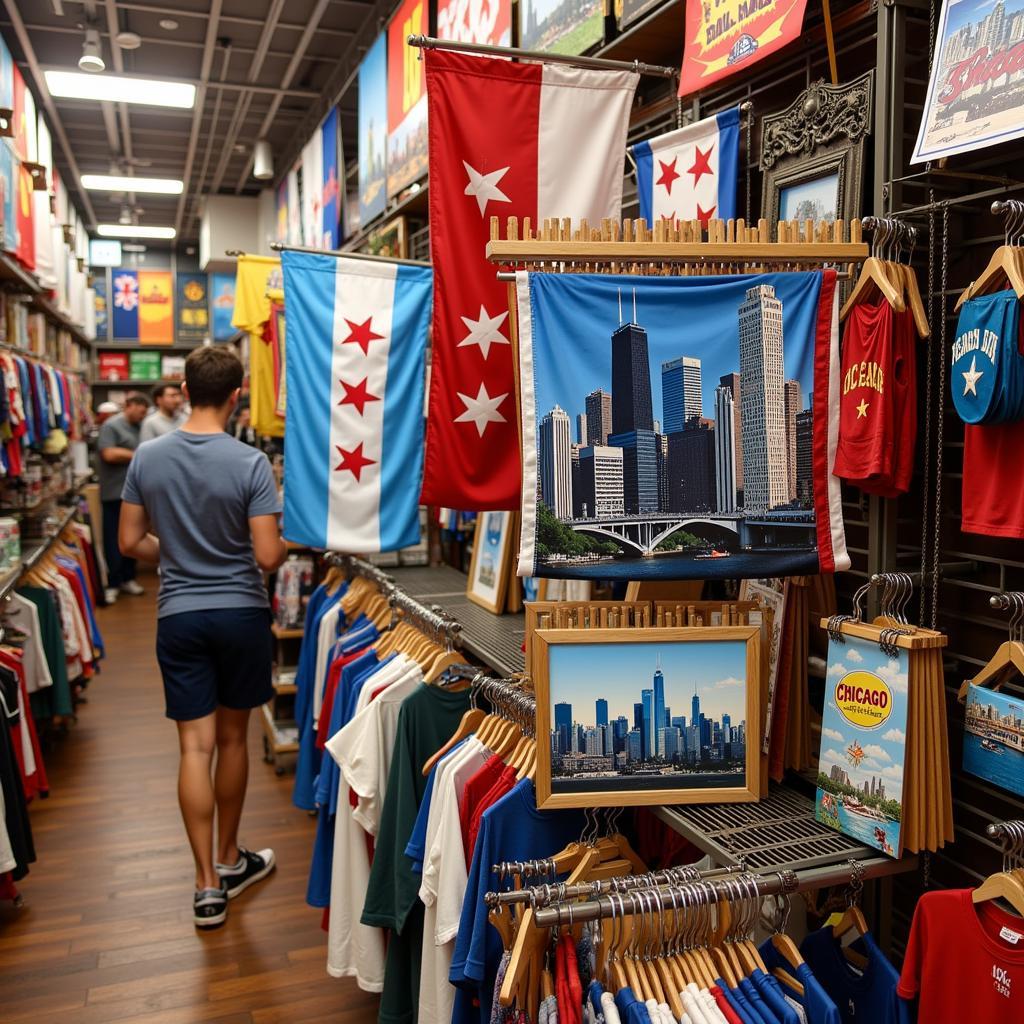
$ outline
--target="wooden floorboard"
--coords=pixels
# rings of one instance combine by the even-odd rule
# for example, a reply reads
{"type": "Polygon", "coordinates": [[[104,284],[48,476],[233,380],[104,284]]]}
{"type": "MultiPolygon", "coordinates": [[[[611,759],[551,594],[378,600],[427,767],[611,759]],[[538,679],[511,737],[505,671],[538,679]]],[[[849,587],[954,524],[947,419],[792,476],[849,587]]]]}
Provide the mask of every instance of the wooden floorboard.
{"type": "Polygon", "coordinates": [[[176,803],[177,732],[163,714],[162,690],[153,652],[155,632],[155,579],[148,576],[146,597],[123,599],[99,615],[108,655],[67,735],[54,739],[44,755],[53,795],[29,807],[39,861],[19,886],[25,906],[0,903],[0,1022],[40,1024],[184,1024],[310,1024],[315,1021],[364,1024],[377,1020],[377,997],[361,992],[352,980],[331,978],[325,971],[326,937],[320,927],[321,913],[307,906],[304,898],[316,822],[291,804],[292,775],[279,778],[261,761],[261,733],[255,715],[251,727],[252,764],[241,841],[254,848],[274,847],[278,864],[275,873],[231,904],[228,923],[218,930],[200,935],[191,924],[190,903],[193,869],[176,803]]]}

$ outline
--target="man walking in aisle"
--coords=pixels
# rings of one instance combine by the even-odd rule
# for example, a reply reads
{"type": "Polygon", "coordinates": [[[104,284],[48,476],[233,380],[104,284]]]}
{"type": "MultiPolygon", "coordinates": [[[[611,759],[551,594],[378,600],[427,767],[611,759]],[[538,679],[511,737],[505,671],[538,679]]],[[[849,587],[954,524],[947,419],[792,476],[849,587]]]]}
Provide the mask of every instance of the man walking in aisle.
{"type": "Polygon", "coordinates": [[[124,488],[119,541],[124,554],[160,564],[161,579],[158,603],[157,654],[163,678],[167,716],[177,722],[180,751],[178,798],[197,869],[193,913],[197,928],[216,927],[226,919],[228,900],[270,873],[276,861],[270,848],[254,853],[238,845],[237,838],[248,778],[247,728],[250,711],[271,698],[272,643],[268,594],[261,571],[273,572],[288,555],[277,524],[281,505],[267,456],[231,437],[224,430],[237,404],[243,378],[243,365],[229,349],[207,346],[194,350],[186,361],[185,394],[193,409],[190,418],[177,430],[141,446],[130,465],[124,488]],[[214,810],[218,833],[214,858],[214,810]]]}
{"type": "Polygon", "coordinates": [[[181,410],[183,399],[180,387],[176,384],[158,384],[151,393],[155,409],[142,423],[140,434],[141,442],[149,441],[175,430],[182,424],[181,410]]]}
{"type": "Polygon", "coordinates": [[[135,580],[136,570],[135,560],[122,556],[118,543],[118,529],[123,488],[129,464],[140,442],[141,426],[149,407],[149,402],[143,394],[128,394],[123,411],[107,419],[101,427],[98,436],[100,494],[103,512],[103,545],[109,581],[104,595],[108,604],[113,604],[121,593],[137,596],[145,591],[135,580]]]}

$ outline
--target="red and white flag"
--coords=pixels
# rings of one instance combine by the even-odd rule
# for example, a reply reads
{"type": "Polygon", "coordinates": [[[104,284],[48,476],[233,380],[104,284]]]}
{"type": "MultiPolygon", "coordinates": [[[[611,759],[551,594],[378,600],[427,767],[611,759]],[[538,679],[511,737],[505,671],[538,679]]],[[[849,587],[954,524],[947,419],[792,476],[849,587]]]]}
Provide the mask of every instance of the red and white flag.
{"type": "Polygon", "coordinates": [[[491,216],[529,218],[536,224],[552,217],[595,222],[620,216],[628,118],[638,77],[634,72],[592,71],[557,65],[524,64],[436,50],[425,51],[428,104],[431,252],[435,275],[432,361],[422,502],[466,510],[519,509],[521,477],[512,351],[509,336],[507,289],[485,257],[491,216]]]}

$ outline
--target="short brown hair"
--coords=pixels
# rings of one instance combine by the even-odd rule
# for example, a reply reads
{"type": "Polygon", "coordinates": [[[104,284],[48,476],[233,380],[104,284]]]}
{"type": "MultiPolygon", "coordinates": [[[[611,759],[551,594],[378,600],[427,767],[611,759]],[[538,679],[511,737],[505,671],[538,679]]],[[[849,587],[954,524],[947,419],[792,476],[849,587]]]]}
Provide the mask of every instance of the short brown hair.
{"type": "Polygon", "coordinates": [[[161,399],[165,392],[169,390],[180,391],[182,386],[176,382],[167,382],[156,385],[151,392],[152,400],[155,402],[161,399]]]}
{"type": "Polygon", "coordinates": [[[127,395],[125,399],[125,406],[132,405],[142,405],[148,407],[150,403],[149,399],[143,394],[138,392],[134,392],[127,395]]]}
{"type": "Polygon", "coordinates": [[[242,386],[244,371],[240,359],[230,349],[212,346],[201,346],[190,353],[185,364],[185,382],[187,386],[189,401],[193,407],[219,407],[225,404],[233,392],[242,386]]]}

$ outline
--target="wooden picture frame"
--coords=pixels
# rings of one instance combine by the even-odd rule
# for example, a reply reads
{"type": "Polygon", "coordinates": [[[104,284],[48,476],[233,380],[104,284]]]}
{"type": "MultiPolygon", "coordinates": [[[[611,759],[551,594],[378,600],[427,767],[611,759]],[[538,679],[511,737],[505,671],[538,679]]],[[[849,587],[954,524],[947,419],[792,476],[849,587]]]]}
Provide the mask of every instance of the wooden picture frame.
{"type": "Polygon", "coordinates": [[[860,217],[864,182],[864,149],[872,125],[874,73],[870,71],[847,84],[834,86],[818,81],[800,94],[786,110],[762,118],[762,144],[759,164],[763,175],[762,215],[771,224],[781,221],[852,221],[860,217]],[[830,195],[834,184],[833,209],[823,211],[819,202],[827,191],[830,195]]]}
{"type": "Polygon", "coordinates": [[[469,600],[495,614],[504,613],[512,552],[512,544],[516,529],[516,514],[508,511],[488,511],[479,513],[477,519],[466,595],[469,600]]]}
{"type": "Polygon", "coordinates": [[[525,618],[525,668],[528,676],[532,670],[532,639],[539,628],[569,629],[648,628],[653,622],[650,601],[619,601],[605,600],[583,601],[550,601],[540,600],[524,602],[525,618]],[[570,620],[582,612],[583,616],[573,624],[570,620]],[[616,612],[620,615],[618,621],[613,620],[616,612]]]}
{"type": "MultiPolygon", "coordinates": [[[[537,804],[540,809],[686,804],[755,802],[759,799],[761,630],[759,626],[656,629],[538,630],[535,635],[533,675],[537,710],[537,804]],[[611,712],[635,704],[633,698],[654,690],[644,685],[648,663],[660,672],[664,663],[669,680],[662,698],[664,706],[692,699],[691,686],[700,694],[701,682],[695,674],[713,675],[731,665],[732,676],[702,682],[721,691],[743,686],[742,698],[718,698],[743,711],[743,754],[730,764],[742,763],[742,772],[664,770],[669,763],[658,757],[638,759],[639,772],[629,770],[629,743],[640,744],[640,729],[628,727],[625,756],[579,752],[570,756],[597,760],[578,762],[581,774],[567,787],[566,776],[553,762],[570,754],[571,734],[552,735],[557,705],[570,704],[569,723],[558,723],[558,730],[584,728],[572,715],[572,701],[563,699],[581,690],[594,705],[595,724],[587,730],[587,739],[596,740],[601,682],[593,678],[593,667],[599,664],[622,689],[605,708],[609,725],[625,716],[611,712]],[[578,681],[559,677],[573,669],[569,661],[576,661],[584,678],[578,681]],[[730,650],[698,652],[695,645],[729,646],[730,650]],[[619,683],[621,670],[637,675],[637,682],[619,683]],[[735,774],[736,785],[725,784],[726,775],[735,774]],[[696,785],[698,774],[705,774],[704,785],[696,785]]],[[[718,757],[711,750],[726,752],[723,727],[719,726],[720,744],[701,745],[701,763],[710,767],[718,757]]]]}
{"type": "Polygon", "coordinates": [[[365,250],[368,254],[403,259],[408,258],[408,235],[406,217],[400,214],[383,224],[378,228],[370,232],[366,241],[365,250]]]}

